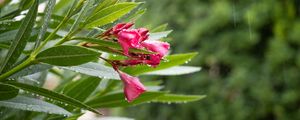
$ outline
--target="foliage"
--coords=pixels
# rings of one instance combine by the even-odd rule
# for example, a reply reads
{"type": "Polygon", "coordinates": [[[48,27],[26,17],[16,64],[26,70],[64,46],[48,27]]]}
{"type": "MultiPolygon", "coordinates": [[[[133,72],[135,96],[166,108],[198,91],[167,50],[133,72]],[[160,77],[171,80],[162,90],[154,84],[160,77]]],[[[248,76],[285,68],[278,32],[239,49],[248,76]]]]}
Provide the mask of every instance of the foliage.
{"type": "MultiPolygon", "coordinates": [[[[150,89],[144,93],[140,93],[134,97],[133,101],[124,99],[123,86],[123,81],[125,85],[125,95],[127,99],[126,87],[130,87],[125,82],[131,83],[133,79],[138,81],[138,78],[129,75],[141,76],[152,75],[178,75],[187,74],[199,71],[200,67],[184,66],[179,66],[196,56],[197,53],[192,53],[169,55],[163,58],[164,60],[158,65],[147,66],[145,62],[135,66],[127,65],[121,62],[136,55],[148,57],[151,55],[159,57],[158,63],[164,55],[160,51],[150,50],[150,48],[130,48],[128,54],[124,53],[124,44],[121,44],[120,39],[107,34],[113,32],[120,22],[134,21],[146,11],[141,8],[141,2],[130,2],[114,0],[70,0],[66,1],[62,0],[56,2],[56,0],[24,0],[13,2],[9,0],[1,0],[0,5],[0,74],[0,120],[23,119],[76,119],[87,111],[100,115],[102,108],[120,107],[124,107],[151,102],[187,102],[200,100],[206,96],[200,95],[182,95],[172,94],[166,91],[160,91],[160,89],[150,89]],[[53,88],[48,88],[46,83],[51,83],[53,76],[57,78],[59,83],[53,88]],[[37,11],[42,8],[42,4],[47,5],[41,13],[37,11]],[[183,71],[175,74],[174,71],[181,70],[183,71]],[[124,66],[119,67],[117,63],[124,66]],[[128,75],[120,71],[128,73],[128,75]]],[[[171,32],[161,28],[156,31],[149,34],[147,29],[139,29],[146,39],[167,45],[167,43],[158,41],[164,39],[171,32]]],[[[160,80],[154,81],[143,81],[147,88],[160,88],[160,80]]],[[[169,49],[168,46],[164,49],[169,49]]]]}
{"type": "Polygon", "coordinates": [[[148,11],[140,21],[150,23],[157,25],[167,21],[170,28],[177,29],[172,33],[173,52],[190,51],[198,51],[199,55],[190,64],[203,66],[201,73],[195,74],[189,76],[162,78],[167,79],[165,82],[166,88],[176,92],[197,94],[206,93],[208,98],[200,102],[196,102],[186,105],[171,105],[165,106],[161,104],[142,106],[133,109],[131,114],[127,109],[126,113],[130,116],[140,110],[139,115],[134,115],[135,118],[146,120],[159,120],[163,119],[178,120],[184,119],[189,120],[262,120],[268,119],[289,120],[293,120],[300,119],[299,107],[300,97],[299,90],[300,80],[299,67],[300,15],[299,8],[300,4],[298,0],[206,0],[168,0],[160,1],[148,0],[147,5],[148,11]]]}

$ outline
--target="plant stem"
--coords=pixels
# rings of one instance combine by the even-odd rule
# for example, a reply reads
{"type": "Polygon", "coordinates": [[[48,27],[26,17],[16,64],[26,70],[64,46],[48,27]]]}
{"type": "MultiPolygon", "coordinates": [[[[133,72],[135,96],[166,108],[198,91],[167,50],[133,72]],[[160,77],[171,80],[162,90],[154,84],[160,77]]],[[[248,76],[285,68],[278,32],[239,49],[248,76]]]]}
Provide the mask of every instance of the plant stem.
{"type": "Polygon", "coordinates": [[[5,79],[17,72],[33,64],[33,59],[30,57],[23,62],[15,67],[9,71],[5,73],[0,76],[0,82],[6,81],[5,80],[5,79]]]}
{"type": "Polygon", "coordinates": [[[63,44],[63,43],[73,39],[70,38],[81,30],[81,27],[79,27],[79,28],[73,31],[71,31],[63,38],[58,42],[54,45],[57,46],[63,44]]]}

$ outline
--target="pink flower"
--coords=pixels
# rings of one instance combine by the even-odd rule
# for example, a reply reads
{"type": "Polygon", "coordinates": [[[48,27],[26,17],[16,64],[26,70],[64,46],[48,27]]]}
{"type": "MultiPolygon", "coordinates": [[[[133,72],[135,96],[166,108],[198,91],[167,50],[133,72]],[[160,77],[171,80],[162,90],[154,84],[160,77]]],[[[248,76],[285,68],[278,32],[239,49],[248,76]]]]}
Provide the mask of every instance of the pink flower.
{"type": "MultiPolygon", "coordinates": [[[[160,64],[161,59],[167,54],[170,47],[170,46],[168,43],[159,41],[146,41],[148,40],[141,42],[141,46],[145,48],[150,51],[155,52],[157,53],[151,54],[132,54],[130,55],[131,59],[127,60],[126,60],[115,62],[122,66],[129,66],[141,64],[147,64],[153,66],[151,67],[155,67],[160,64]]],[[[124,46],[123,44],[122,46],[124,46]]]]}
{"type": "Polygon", "coordinates": [[[121,60],[115,61],[115,65],[116,64],[120,66],[131,66],[141,64],[147,64],[152,66],[153,67],[154,67],[160,64],[161,59],[162,57],[158,54],[139,54],[138,57],[133,58],[128,60],[121,60]]]}
{"type": "Polygon", "coordinates": [[[149,30],[145,28],[139,28],[138,31],[141,36],[142,36],[140,41],[144,41],[148,39],[149,35],[149,33],[148,35],[149,30]]]}
{"type": "Polygon", "coordinates": [[[141,39],[142,41],[144,37],[142,36],[141,35],[138,31],[139,30],[134,29],[130,30],[129,29],[125,29],[121,31],[120,31],[117,36],[118,37],[118,41],[120,44],[123,50],[123,53],[126,55],[128,55],[128,52],[130,48],[141,48],[140,41],[141,43],[141,39]]]}
{"type": "Polygon", "coordinates": [[[160,62],[162,58],[163,57],[158,54],[152,54],[147,57],[148,59],[144,60],[144,62],[142,63],[150,65],[153,67],[155,67],[160,64],[160,62]]]}
{"type": "Polygon", "coordinates": [[[169,43],[158,41],[145,41],[141,43],[143,47],[144,47],[149,50],[153,52],[157,52],[161,57],[165,56],[167,54],[170,47],[169,43]]]}
{"type": "Polygon", "coordinates": [[[130,102],[139,97],[139,95],[145,92],[146,90],[146,89],[142,83],[141,83],[137,77],[134,77],[127,74],[121,71],[117,70],[120,76],[120,77],[124,84],[124,93],[127,101],[130,102]]]}

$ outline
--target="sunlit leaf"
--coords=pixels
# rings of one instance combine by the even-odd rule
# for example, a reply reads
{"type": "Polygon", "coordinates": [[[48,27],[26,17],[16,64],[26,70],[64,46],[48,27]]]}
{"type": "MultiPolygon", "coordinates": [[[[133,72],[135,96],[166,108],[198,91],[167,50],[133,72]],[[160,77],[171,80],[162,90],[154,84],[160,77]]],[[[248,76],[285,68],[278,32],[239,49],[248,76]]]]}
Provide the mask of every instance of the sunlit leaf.
{"type": "Polygon", "coordinates": [[[105,8],[114,4],[118,2],[118,0],[102,0],[100,4],[98,4],[94,11],[94,13],[96,13],[104,8],[105,8]]]}
{"type": "Polygon", "coordinates": [[[144,73],[146,75],[179,75],[188,74],[200,71],[201,69],[200,67],[184,66],[176,66],[169,68],[156,71],[155,71],[144,73]]]}
{"type": "Polygon", "coordinates": [[[171,29],[170,31],[166,31],[153,33],[150,33],[148,40],[159,40],[168,36],[168,33],[169,35],[172,31],[171,29]]]}
{"type": "Polygon", "coordinates": [[[95,27],[99,27],[109,23],[111,23],[118,19],[129,12],[133,9],[138,5],[138,3],[132,2],[122,2],[124,3],[119,3],[103,9],[98,12],[94,14],[88,19],[86,27],[89,28],[95,27]]]}

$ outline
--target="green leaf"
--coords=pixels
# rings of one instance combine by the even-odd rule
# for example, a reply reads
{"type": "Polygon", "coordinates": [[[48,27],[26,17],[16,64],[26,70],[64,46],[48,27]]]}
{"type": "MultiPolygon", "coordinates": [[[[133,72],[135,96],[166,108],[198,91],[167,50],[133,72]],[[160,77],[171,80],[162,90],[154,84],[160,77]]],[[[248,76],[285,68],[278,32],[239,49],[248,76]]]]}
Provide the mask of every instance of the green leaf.
{"type": "Polygon", "coordinates": [[[148,65],[139,65],[133,68],[132,67],[128,67],[122,70],[125,72],[132,75],[137,75],[149,72],[160,70],[168,68],[179,65],[186,63],[192,59],[197,53],[193,52],[195,53],[178,54],[167,56],[164,59],[166,60],[162,60],[160,64],[156,67],[155,68],[147,66],[148,65]]]}
{"type": "Polygon", "coordinates": [[[128,13],[138,5],[140,3],[130,2],[124,2],[122,3],[116,4],[108,7],[94,14],[88,19],[86,27],[89,28],[95,27],[99,27],[109,23],[111,23],[118,19],[124,15],[128,13]]]}
{"type": "Polygon", "coordinates": [[[0,29],[0,33],[9,31],[19,29],[21,24],[22,24],[22,21],[19,21],[9,20],[7,21],[2,21],[1,20],[0,25],[2,29],[0,29]]]}
{"type": "Polygon", "coordinates": [[[114,4],[118,2],[118,0],[101,0],[103,1],[99,4],[98,4],[93,13],[94,14],[103,9],[104,8],[105,8],[114,4]]]}
{"type": "Polygon", "coordinates": [[[171,30],[167,31],[153,33],[150,33],[148,40],[160,40],[160,39],[168,36],[168,34],[169,34],[173,31],[171,30]]]}
{"type": "Polygon", "coordinates": [[[155,71],[144,73],[146,75],[179,75],[188,74],[200,71],[201,69],[200,67],[184,66],[176,66],[169,68],[156,71],[155,71]]]}
{"type": "Polygon", "coordinates": [[[64,94],[78,100],[83,102],[84,101],[88,98],[97,87],[101,80],[102,79],[100,79],[96,77],[87,77],[89,78],[82,79],[68,83],[65,87],[63,91],[64,94]]]}
{"type": "Polygon", "coordinates": [[[70,32],[73,32],[77,30],[81,22],[87,17],[88,11],[91,7],[92,9],[93,4],[93,0],[87,0],[87,1],[82,8],[78,16],[77,15],[77,20],[76,18],[75,22],[70,29],[70,32]]]}
{"type": "Polygon", "coordinates": [[[163,95],[158,97],[151,101],[156,102],[171,103],[184,103],[188,102],[197,101],[202,99],[206,97],[205,95],[185,95],[169,94],[165,94],[163,95]]]}
{"type": "Polygon", "coordinates": [[[89,106],[77,100],[62,94],[57,93],[53,91],[52,91],[42,88],[34,86],[21,83],[13,82],[6,83],[16,87],[24,90],[27,91],[43,96],[57,101],[61,102],[65,104],[67,104],[80,108],[86,109],[98,114],[102,114],[96,110],[89,106]]]}
{"type": "Polygon", "coordinates": [[[35,64],[37,65],[32,65],[16,73],[9,77],[10,78],[15,78],[22,77],[28,75],[34,74],[35,73],[44,71],[49,69],[53,67],[51,65],[43,64],[35,64]]]}
{"type": "Polygon", "coordinates": [[[5,100],[13,98],[17,96],[19,91],[19,90],[14,87],[8,85],[2,84],[0,82],[0,101],[3,100],[5,100]]]}
{"type": "Polygon", "coordinates": [[[49,0],[46,6],[45,13],[43,21],[42,26],[37,39],[35,43],[34,49],[35,49],[39,46],[41,42],[44,38],[45,34],[46,34],[49,22],[51,19],[51,14],[56,2],[56,0],[49,0]]]}
{"type": "MultiPolygon", "coordinates": [[[[119,50],[122,51],[122,48],[119,43],[105,40],[95,38],[81,37],[75,37],[71,39],[74,40],[81,40],[87,42],[93,43],[98,45],[100,46],[94,46],[90,47],[92,48],[104,51],[105,52],[115,53],[117,52],[113,51],[110,49],[108,48],[111,48],[115,50],[119,50]]],[[[145,51],[147,50],[137,49],[130,49],[130,52],[139,53],[149,54],[153,54],[153,52],[145,51]]]]}
{"type": "Polygon", "coordinates": [[[104,108],[119,107],[123,107],[135,105],[147,102],[149,102],[160,96],[164,95],[166,93],[164,92],[146,92],[142,94],[138,97],[138,98],[131,102],[128,102],[126,101],[123,93],[116,93],[108,95],[102,96],[98,96],[92,99],[85,103],[93,107],[98,108],[104,108]]]}
{"type": "Polygon", "coordinates": [[[17,109],[26,110],[30,111],[43,112],[47,113],[52,114],[69,115],[68,116],[72,115],[71,113],[62,108],[58,106],[41,100],[27,97],[23,96],[18,96],[14,98],[9,100],[1,101],[0,102],[0,106],[17,109]]]}
{"type": "Polygon", "coordinates": [[[70,117],[63,119],[64,120],[78,120],[79,117],[83,115],[83,113],[81,114],[76,114],[70,117]]]}
{"type": "Polygon", "coordinates": [[[135,21],[143,15],[146,11],[146,9],[139,9],[141,10],[137,10],[137,12],[133,13],[135,14],[130,15],[125,19],[121,21],[127,22],[130,22],[135,21]]]}
{"type": "Polygon", "coordinates": [[[64,45],[60,45],[62,46],[58,46],[47,49],[41,52],[36,56],[36,60],[40,62],[46,63],[54,65],[63,66],[68,66],[79,65],[93,60],[97,59],[100,54],[100,53],[97,52],[93,50],[90,50],[90,49],[78,46],[64,45]]]}
{"type": "Polygon", "coordinates": [[[165,31],[168,25],[167,23],[165,24],[163,24],[150,30],[152,32],[161,32],[165,31]]]}
{"type": "Polygon", "coordinates": [[[100,92],[96,92],[98,93],[95,95],[100,95],[101,96],[106,94],[110,92],[114,92],[112,91],[118,86],[120,86],[121,81],[111,80],[105,79],[101,81],[106,83],[103,85],[103,90],[102,88],[100,92]]]}
{"type": "Polygon", "coordinates": [[[17,34],[18,30],[12,30],[10,31],[4,32],[0,34],[0,42],[8,42],[14,39],[16,34],[17,34]]]}
{"type": "Polygon", "coordinates": [[[12,67],[19,57],[24,49],[30,36],[32,29],[34,25],[35,20],[37,13],[38,4],[38,0],[35,0],[28,13],[22,22],[22,23],[18,32],[14,40],[13,40],[9,50],[2,65],[0,69],[0,73],[3,73],[7,71],[12,67]]]}
{"type": "Polygon", "coordinates": [[[56,14],[63,14],[61,13],[66,12],[67,8],[67,7],[71,6],[72,2],[77,0],[59,0],[59,1],[55,6],[53,12],[56,14]]]}
{"type": "Polygon", "coordinates": [[[120,78],[118,74],[113,68],[97,63],[90,62],[88,63],[77,66],[65,67],[61,67],[61,68],[77,72],[87,75],[106,79],[111,79],[120,80],[120,78]]]}

